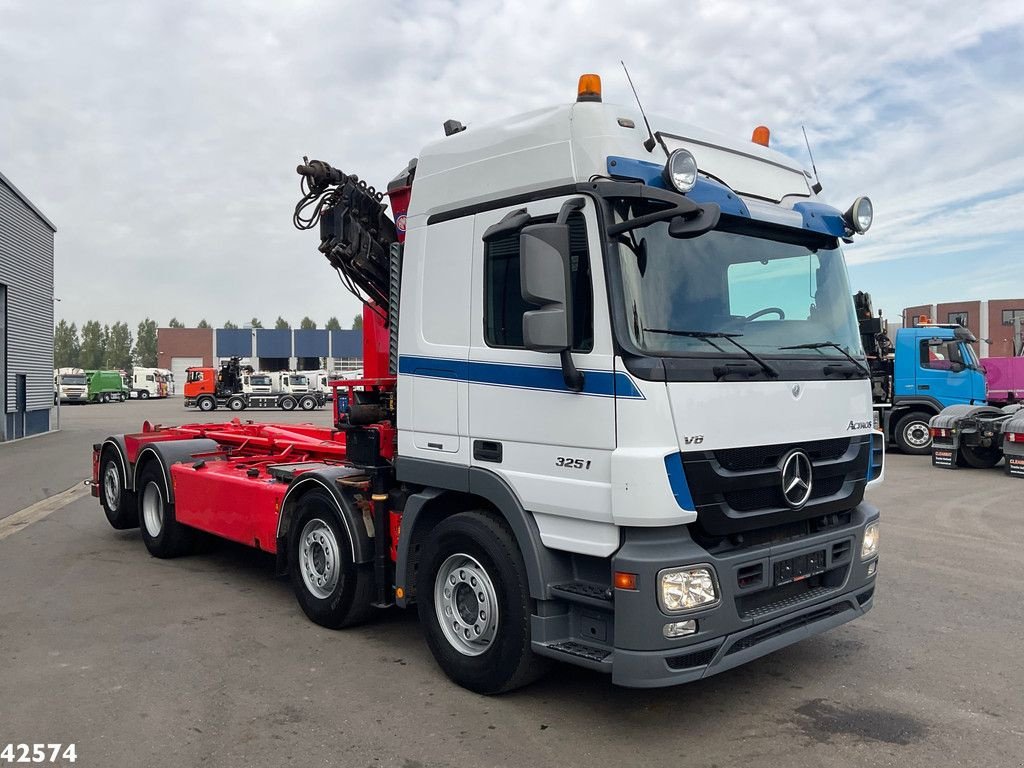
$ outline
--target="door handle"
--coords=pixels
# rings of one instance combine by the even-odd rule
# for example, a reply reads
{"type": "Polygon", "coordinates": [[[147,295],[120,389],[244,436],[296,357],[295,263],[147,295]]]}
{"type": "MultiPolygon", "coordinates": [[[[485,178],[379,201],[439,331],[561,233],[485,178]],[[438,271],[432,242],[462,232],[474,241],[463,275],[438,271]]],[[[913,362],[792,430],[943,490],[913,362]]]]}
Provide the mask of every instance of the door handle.
{"type": "Polygon", "coordinates": [[[923,385],[918,385],[918,389],[923,390],[928,390],[930,389],[930,385],[922,384],[923,385]]]}
{"type": "Polygon", "coordinates": [[[502,443],[497,441],[475,440],[473,444],[473,456],[475,460],[489,462],[502,463],[502,443]]]}

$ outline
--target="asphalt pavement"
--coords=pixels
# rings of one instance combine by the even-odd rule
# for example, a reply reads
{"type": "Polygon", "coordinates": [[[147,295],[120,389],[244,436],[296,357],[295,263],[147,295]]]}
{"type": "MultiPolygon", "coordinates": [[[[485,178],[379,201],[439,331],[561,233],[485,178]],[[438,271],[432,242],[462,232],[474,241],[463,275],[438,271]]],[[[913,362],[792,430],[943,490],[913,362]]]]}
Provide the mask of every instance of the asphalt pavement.
{"type": "MultiPolygon", "coordinates": [[[[0,743],[75,743],[80,766],[500,766],[876,766],[1024,766],[1024,669],[1018,649],[1024,614],[1020,583],[1024,575],[1024,484],[993,470],[933,470],[927,458],[889,455],[886,482],[868,493],[882,510],[881,563],[874,608],[866,617],[731,671],[688,686],[644,691],[617,688],[597,673],[561,665],[532,687],[500,697],[480,697],[450,684],[431,659],[414,614],[395,611],[364,627],[334,632],[312,625],[300,612],[287,581],[275,577],[270,557],[224,543],[190,557],[162,562],[148,556],[137,531],[110,530],[95,499],[85,495],[0,539],[0,743]]],[[[166,424],[199,420],[176,400],[63,408],[61,433],[0,447],[0,519],[82,482],[90,472],[90,446],[110,433],[139,430],[143,419],[166,424]]],[[[313,414],[246,413],[262,420],[328,422],[328,411],[313,414]]]]}

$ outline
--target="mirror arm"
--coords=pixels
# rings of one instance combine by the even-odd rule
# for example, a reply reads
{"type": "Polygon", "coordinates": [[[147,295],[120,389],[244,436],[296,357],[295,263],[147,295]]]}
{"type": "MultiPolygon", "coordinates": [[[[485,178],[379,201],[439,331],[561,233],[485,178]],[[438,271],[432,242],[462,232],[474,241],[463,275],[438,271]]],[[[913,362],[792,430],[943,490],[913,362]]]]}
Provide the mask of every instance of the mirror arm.
{"type": "Polygon", "coordinates": [[[583,390],[584,384],[584,374],[580,371],[576,367],[569,349],[563,349],[560,353],[560,359],[564,383],[568,389],[575,392],[579,392],[583,390]]]}
{"type": "Polygon", "coordinates": [[[556,223],[562,225],[567,224],[569,216],[576,211],[582,210],[585,206],[585,198],[581,197],[576,197],[565,201],[562,205],[557,216],[556,223]]]}

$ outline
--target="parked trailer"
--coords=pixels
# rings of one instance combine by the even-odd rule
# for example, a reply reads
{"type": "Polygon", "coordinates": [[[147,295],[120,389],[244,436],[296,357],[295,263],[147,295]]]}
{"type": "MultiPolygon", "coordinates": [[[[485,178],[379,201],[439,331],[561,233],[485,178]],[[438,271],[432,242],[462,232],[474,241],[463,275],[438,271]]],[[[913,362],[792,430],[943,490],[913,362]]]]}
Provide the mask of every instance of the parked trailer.
{"type": "Polygon", "coordinates": [[[601,103],[599,77],[582,76],[577,102],[490,126],[446,123],[446,138],[428,146],[388,187],[392,219],[375,189],[321,161],[304,161],[296,226],[320,229],[320,251],[363,300],[364,380],[338,382],[332,425],[194,424],[112,436],[93,450],[93,488],[115,528],[141,524],[143,542],[157,558],[186,553],[198,529],[274,553],[307,617],[325,627],[349,627],[391,606],[417,608],[427,643],[440,666],[455,682],[480,693],[504,692],[533,680],[551,658],[610,674],[615,684],[644,687],[672,685],[707,677],[856,618],[874,605],[880,513],[863,495],[883,474],[883,443],[872,430],[872,402],[840,243],[870,226],[870,202],[861,197],[844,213],[823,204],[800,164],[767,148],[767,129],[756,130],[753,143],[734,141],[655,116],[658,137],[648,136],[635,109],[601,103]]]}
{"type": "Polygon", "coordinates": [[[989,406],[951,406],[931,419],[929,428],[933,439],[932,454],[932,465],[943,469],[955,469],[961,467],[986,468],[994,467],[1005,458],[1005,472],[1011,476],[1024,477],[1024,405],[1014,404],[1001,407],[989,406]]]}

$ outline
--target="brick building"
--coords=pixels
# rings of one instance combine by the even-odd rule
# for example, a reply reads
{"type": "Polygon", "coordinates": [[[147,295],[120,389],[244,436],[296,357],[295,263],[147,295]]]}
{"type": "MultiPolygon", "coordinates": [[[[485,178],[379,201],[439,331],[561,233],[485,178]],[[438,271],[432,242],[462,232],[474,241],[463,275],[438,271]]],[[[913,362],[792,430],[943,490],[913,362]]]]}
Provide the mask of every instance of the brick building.
{"type": "MultiPolygon", "coordinates": [[[[1014,318],[1019,317],[1024,325],[1024,298],[1016,299],[963,301],[909,307],[903,310],[903,322],[906,327],[918,326],[920,317],[924,316],[937,323],[956,323],[968,328],[980,341],[974,345],[980,357],[998,357],[1013,356],[1015,352],[1014,339],[1014,318]]],[[[1018,349],[1021,341],[1018,337],[1017,341],[1018,349]]]]}

